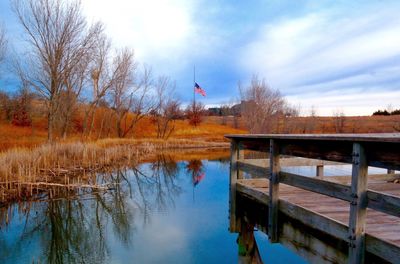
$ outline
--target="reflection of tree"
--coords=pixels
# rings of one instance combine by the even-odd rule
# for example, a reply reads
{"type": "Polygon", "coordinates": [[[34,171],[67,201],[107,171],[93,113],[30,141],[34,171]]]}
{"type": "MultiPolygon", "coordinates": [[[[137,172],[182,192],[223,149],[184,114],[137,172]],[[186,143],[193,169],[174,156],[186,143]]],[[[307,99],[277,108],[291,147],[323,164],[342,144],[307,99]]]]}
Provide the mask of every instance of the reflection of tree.
{"type": "Polygon", "coordinates": [[[163,211],[170,206],[174,206],[174,198],[181,193],[181,188],[177,183],[177,179],[179,168],[176,162],[168,155],[160,154],[154,162],[150,163],[148,168],[142,168],[142,170],[132,169],[134,181],[131,182],[136,185],[134,199],[137,206],[140,208],[144,215],[146,224],[149,220],[150,212],[155,209],[163,211]]]}
{"type": "MultiPolygon", "coordinates": [[[[43,202],[27,202],[16,205],[11,205],[9,211],[17,211],[11,208],[18,208],[19,216],[25,216],[25,225],[20,237],[8,236],[8,240],[0,238],[0,247],[8,250],[0,250],[0,261],[9,258],[11,251],[14,256],[26,249],[28,243],[40,243],[41,253],[45,255],[31,260],[52,263],[107,263],[110,250],[107,242],[110,241],[108,227],[112,228],[114,234],[123,245],[131,246],[136,217],[135,208],[139,208],[143,214],[145,223],[150,220],[150,213],[154,210],[166,210],[169,206],[173,206],[175,197],[181,193],[181,189],[177,182],[179,167],[176,162],[172,160],[170,156],[160,155],[155,162],[143,165],[138,168],[118,169],[111,173],[97,173],[95,182],[100,185],[107,184],[112,187],[104,193],[94,192],[87,195],[80,191],[65,190],[47,201],[43,202]]],[[[0,222],[5,226],[9,225],[7,209],[3,207],[0,211],[0,222]]],[[[5,228],[0,228],[0,236],[4,237],[2,232],[6,232],[5,228]]]]}
{"type": "Polygon", "coordinates": [[[203,164],[201,160],[193,159],[195,160],[190,160],[186,166],[187,173],[192,175],[192,182],[195,187],[203,178],[204,178],[205,174],[203,170],[203,164]]]}
{"type": "MultiPolygon", "coordinates": [[[[43,208],[35,217],[36,221],[27,222],[28,228],[25,234],[40,234],[41,238],[42,248],[46,248],[47,263],[77,263],[94,262],[98,263],[105,262],[108,254],[108,249],[105,236],[105,223],[108,219],[112,220],[114,232],[123,244],[127,244],[131,236],[133,223],[132,210],[127,204],[126,194],[117,184],[115,190],[106,195],[95,194],[93,199],[88,201],[82,200],[71,200],[65,199],[48,202],[48,206],[43,208]]],[[[117,172],[115,180],[119,180],[121,176],[117,172]]]]}

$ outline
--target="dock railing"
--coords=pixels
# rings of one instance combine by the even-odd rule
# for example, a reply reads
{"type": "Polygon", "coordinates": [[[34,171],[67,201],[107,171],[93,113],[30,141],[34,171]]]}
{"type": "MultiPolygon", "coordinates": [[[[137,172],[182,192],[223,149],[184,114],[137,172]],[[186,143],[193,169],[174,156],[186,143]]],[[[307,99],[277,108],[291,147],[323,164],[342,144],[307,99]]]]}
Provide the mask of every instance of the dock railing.
{"type": "MultiPolygon", "coordinates": [[[[394,196],[375,191],[368,190],[368,166],[387,169],[388,174],[393,174],[396,170],[400,170],[400,134],[394,133],[392,134],[341,134],[319,135],[282,135],[278,134],[264,135],[226,135],[231,141],[230,194],[230,214],[235,215],[235,208],[237,179],[243,179],[243,170],[265,175],[269,180],[268,225],[268,236],[273,243],[278,241],[278,212],[282,206],[279,196],[279,187],[280,183],[343,200],[348,202],[350,207],[348,226],[339,225],[333,226],[322,218],[305,219],[308,217],[303,215],[305,221],[313,221],[314,226],[322,231],[333,233],[340,238],[348,242],[349,254],[349,263],[364,263],[366,244],[370,247],[372,252],[376,252],[380,255],[387,254],[395,258],[400,258],[399,249],[391,250],[391,245],[382,246],[372,238],[366,242],[365,232],[367,207],[393,216],[400,217],[400,197],[394,196]],[[323,163],[313,163],[316,167],[316,178],[309,177],[281,171],[281,166],[286,160],[281,156],[290,156],[334,162],[352,164],[351,184],[347,185],[336,182],[317,179],[323,176],[323,163]],[[266,159],[262,167],[245,161],[244,150],[255,150],[269,153],[269,163],[266,159]]],[[[231,230],[236,228],[237,223],[231,218],[231,230]]],[[[300,212],[291,212],[288,206],[285,213],[296,214],[300,212]]]]}

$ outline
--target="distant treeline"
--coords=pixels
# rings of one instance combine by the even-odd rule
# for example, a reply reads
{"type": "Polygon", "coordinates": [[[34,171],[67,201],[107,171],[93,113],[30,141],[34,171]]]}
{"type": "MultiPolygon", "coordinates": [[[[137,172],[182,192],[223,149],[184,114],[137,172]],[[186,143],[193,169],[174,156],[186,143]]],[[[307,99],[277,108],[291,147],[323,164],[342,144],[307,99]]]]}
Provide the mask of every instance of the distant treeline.
{"type": "Polygon", "coordinates": [[[376,115],[383,116],[398,115],[400,115],[400,109],[397,109],[392,111],[384,110],[379,110],[374,112],[373,115],[374,116],[378,116],[376,115]]]}

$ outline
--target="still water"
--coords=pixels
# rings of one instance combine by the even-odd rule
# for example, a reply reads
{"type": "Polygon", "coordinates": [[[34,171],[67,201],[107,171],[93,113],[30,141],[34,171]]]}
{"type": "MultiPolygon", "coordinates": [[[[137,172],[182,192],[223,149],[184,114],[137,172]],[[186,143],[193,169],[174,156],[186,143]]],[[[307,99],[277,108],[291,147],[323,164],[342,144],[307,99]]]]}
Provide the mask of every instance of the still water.
{"type": "MultiPolygon", "coordinates": [[[[238,234],[228,232],[229,222],[229,160],[225,158],[211,160],[207,159],[194,159],[176,162],[167,155],[161,155],[156,161],[142,164],[138,167],[114,171],[98,177],[114,183],[113,188],[105,192],[93,193],[70,197],[60,197],[16,204],[0,209],[0,263],[237,263],[239,250],[237,242],[238,234]]],[[[256,230],[255,238],[261,258],[264,263],[307,263],[303,259],[280,244],[270,244],[266,235],[256,230]]]]}

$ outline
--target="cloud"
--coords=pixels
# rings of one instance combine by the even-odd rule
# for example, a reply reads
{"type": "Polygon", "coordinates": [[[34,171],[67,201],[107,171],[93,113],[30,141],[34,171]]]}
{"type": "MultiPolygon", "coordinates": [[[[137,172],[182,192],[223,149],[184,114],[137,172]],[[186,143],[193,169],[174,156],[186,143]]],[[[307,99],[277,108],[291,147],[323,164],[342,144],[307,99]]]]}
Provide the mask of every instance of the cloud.
{"type": "Polygon", "coordinates": [[[368,104],[370,96],[384,100],[380,102],[381,107],[389,103],[398,105],[400,85],[400,19],[397,13],[398,8],[388,6],[381,11],[374,6],[369,5],[367,9],[360,7],[360,12],[355,12],[348,8],[324,9],[294,17],[284,17],[272,23],[267,23],[261,27],[255,39],[245,45],[238,62],[248,74],[255,73],[265,77],[270,84],[304,106],[309,107],[313,104],[317,107],[323,106],[325,114],[332,114],[325,112],[340,107],[346,108],[347,114],[359,114],[377,106],[377,101],[373,104],[368,104]],[[327,96],[332,92],[340,94],[317,100],[318,96],[327,96]],[[360,93],[367,93],[366,97],[359,97],[360,93]],[[386,96],[377,96],[385,92],[386,96]],[[358,107],[351,107],[352,103],[358,107]]]}
{"type": "MultiPolygon", "coordinates": [[[[155,65],[156,63],[157,68],[171,69],[166,60],[170,60],[172,62],[171,58],[181,58],[186,51],[186,44],[193,34],[194,28],[192,19],[193,7],[183,0],[157,0],[135,1],[113,0],[114,1],[102,0],[86,0],[82,2],[85,12],[90,19],[94,21],[99,20],[103,21],[106,26],[106,30],[116,46],[129,46],[134,48],[138,60],[155,65]]],[[[171,68],[175,68],[178,65],[175,65],[171,68]]]]}

